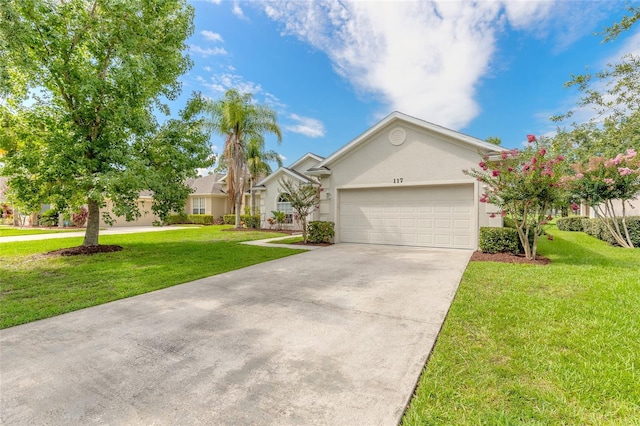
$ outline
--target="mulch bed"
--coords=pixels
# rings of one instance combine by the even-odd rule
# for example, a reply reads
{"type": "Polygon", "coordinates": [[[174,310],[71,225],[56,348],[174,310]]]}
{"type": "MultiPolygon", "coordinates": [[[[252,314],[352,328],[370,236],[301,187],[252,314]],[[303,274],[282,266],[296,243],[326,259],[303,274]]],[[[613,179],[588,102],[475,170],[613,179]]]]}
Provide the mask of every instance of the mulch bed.
{"type": "Polygon", "coordinates": [[[68,248],[61,249],[44,253],[44,256],[66,256],[87,255],[91,255],[99,253],[106,253],[115,252],[123,250],[122,246],[116,245],[95,245],[93,246],[80,246],[68,248]]]}
{"type": "Polygon", "coordinates": [[[546,265],[552,262],[551,260],[545,257],[541,256],[536,256],[536,259],[534,260],[527,259],[524,255],[514,255],[510,253],[498,253],[492,254],[488,253],[484,253],[480,251],[477,251],[472,254],[471,261],[487,261],[509,263],[519,263],[541,265],[546,265]]]}

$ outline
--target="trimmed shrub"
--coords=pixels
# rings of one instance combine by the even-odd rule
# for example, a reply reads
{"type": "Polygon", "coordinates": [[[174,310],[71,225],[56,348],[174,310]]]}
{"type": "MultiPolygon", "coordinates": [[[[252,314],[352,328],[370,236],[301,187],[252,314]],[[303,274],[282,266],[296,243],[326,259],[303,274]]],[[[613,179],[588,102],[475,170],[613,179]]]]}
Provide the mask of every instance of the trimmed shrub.
{"type": "Polygon", "coordinates": [[[208,225],[212,225],[214,221],[214,219],[212,215],[200,214],[192,214],[188,215],[188,223],[197,224],[208,225]]]}
{"type": "Polygon", "coordinates": [[[58,224],[58,219],[59,215],[57,211],[53,209],[49,209],[42,213],[39,218],[39,225],[44,226],[50,227],[59,225],[58,224]]]}
{"type": "MultiPolygon", "coordinates": [[[[596,218],[585,218],[582,222],[583,229],[585,233],[615,246],[619,246],[607,228],[605,224],[603,224],[601,220],[596,218]]],[[[627,227],[634,247],[639,248],[640,246],[640,216],[631,216],[626,218],[627,227]]],[[[618,225],[622,228],[622,219],[617,217],[618,225]]],[[[613,225],[612,218],[607,221],[613,225]]]]}
{"type": "Polygon", "coordinates": [[[556,224],[559,230],[566,231],[580,232],[583,231],[583,227],[582,222],[585,217],[579,216],[573,216],[569,217],[563,217],[556,220],[556,224]]]}
{"type": "Polygon", "coordinates": [[[236,214],[226,214],[223,216],[223,220],[224,224],[231,225],[235,225],[236,214]]]}
{"type": "Polygon", "coordinates": [[[506,228],[511,228],[515,229],[516,227],[515,221],[511,218],[507,216],[503,218],[503,226],[506,228]]]}
{"type": "Polygon", "coordinates": [[[516,254],[520,251],[519,237],[516,229],[511,228],[481,227],[479,245],[481,251],[485,253],[495,253],[508,252],[516,254]]]}
{"type": "Polygon", "coordinates": [[[328,221],[310,221],[307,228],[308,232],[307,241],[313,243],[330,243],[335,234],[334,227],[334,222],[328,221]]]}
{"type": "Polygon", "coordinates": [[[182,212],[181,213],[170,215],[166,218],[165,223],[165,224],[169,225],[176,224],[186,224],[190,223],[189,220],[187,213],[182,212]]]}
{"type": "MultiPolygon", "coordinates": [[[[241,218],[247,228],[252,228],[256,229],[260,228],[260,215],[242,215],[241,218]]],[[[234,225],[235,223],[235,218],[234,220],[234,225]]]]}
{"type": "Polygon", "coordinates": [[[81,207],[79,211],[72,214],[71,216],[71,220],[73,223],[75,227],[83,227],[85,224],[87,220],[88,216],[88,211],[85,207],[81,207]]]}

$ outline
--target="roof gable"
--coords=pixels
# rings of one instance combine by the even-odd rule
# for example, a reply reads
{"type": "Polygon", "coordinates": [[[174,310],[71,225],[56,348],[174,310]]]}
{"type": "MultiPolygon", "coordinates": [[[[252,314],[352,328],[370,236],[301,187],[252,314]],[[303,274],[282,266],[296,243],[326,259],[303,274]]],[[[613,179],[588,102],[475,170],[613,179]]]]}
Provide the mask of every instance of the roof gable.
{"type": "Polygon", "coordinates": [[[223,181],[226,175],[222,174],[214,173],[206,176],[186,180],[186,185],[193,189],[193,194],[221,194],[225,193],[222,188],[227,184],[223,181]]]}
{"type": "Polygon", "coordinates": [[[282,167],[277,170],[257,183],[254,187],[262,186],[266,186],[270,182],[277,178],[278,179],[285,177],[292,178],[299,181],[303,183],[315,183],[310,178],[296,171],[286,167],[282,167]]]}
{"type": "Polygon", "coordinates": [[[320,170],[323,168],[327,168],[331,165],[357,149],[371,139],[371,136],[377,133],[383,129],[397,123],[402,123],[409,124],[424,130],[438,134],[468,147],[478,149],[484,153],[504,151],[506,149],[470,136],[408,115],[396,111],[390,114],[379,122],[332,154],[316,165],[312,170],[320,170]]]}
{"type": "Polygon", "coordinates": [[[325,158],[315,154],[308,152],[292,164],[287,167],[287,168],[292,169],[297,169],[300,165],[309,160],[316,161],[314,162],[318,163],[325,159],[325,158]]]}

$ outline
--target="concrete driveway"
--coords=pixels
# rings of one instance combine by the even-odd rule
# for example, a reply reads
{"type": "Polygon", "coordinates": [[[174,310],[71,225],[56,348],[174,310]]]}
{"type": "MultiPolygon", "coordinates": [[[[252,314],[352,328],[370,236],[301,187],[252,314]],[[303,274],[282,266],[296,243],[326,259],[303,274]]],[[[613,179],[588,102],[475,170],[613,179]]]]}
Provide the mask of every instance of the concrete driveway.
{"type": "Polygon", "coordinates": [[[0,421],[7,425],[104,425],[395,425],[399,421],[437,336],[472,251],[346,244],[339,244],[131,298],[0,331],[0,421]]]}

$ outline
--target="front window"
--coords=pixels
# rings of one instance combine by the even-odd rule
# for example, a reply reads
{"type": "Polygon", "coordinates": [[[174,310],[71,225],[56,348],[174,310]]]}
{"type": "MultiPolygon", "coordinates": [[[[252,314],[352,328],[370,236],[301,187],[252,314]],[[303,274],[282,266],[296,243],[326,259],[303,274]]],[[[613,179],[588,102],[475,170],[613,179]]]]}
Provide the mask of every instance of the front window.
{"type": "Polygon", "coordinates": [[[293,223],[293,211],[291,202],[289,200],[289,195],[285,193],[286,194],[280,194],[278,198],[276,207],[278,211],[285,213],[286,217],[284,223],[290,224],[293,223]]]}
{"type": "Polygon", "coordinates": [[[195,214],[205,214],[205,198],[193,198],[192,203],[192,213],[195,214]]]}

